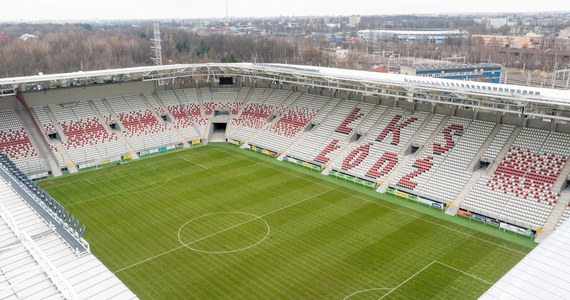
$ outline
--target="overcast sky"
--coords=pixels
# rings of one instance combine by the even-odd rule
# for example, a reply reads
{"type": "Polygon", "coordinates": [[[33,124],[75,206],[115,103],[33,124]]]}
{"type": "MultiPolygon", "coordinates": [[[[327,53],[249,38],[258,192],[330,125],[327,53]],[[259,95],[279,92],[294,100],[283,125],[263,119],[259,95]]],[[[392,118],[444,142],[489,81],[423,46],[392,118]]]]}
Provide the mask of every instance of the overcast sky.
{"type": "MultiPolygon", "coordinates": [[[[349,15],[353,14],[364,15],[392,14],[457,13],[480,12],[530,12],[553,11],[570,11],[570,0],[388,0],[292,0],[276,1],[228,0],[229,15],[237,17],[295,16],[320,15],[349,15]]],[[[0,12],[0,21],[37,20],[82,20],[105,19],[144,19],[167,18],[213,18],[225,16],[226,0],[115,0],[90,0],[86,1],[70,0],[2,0],[0,12]]]]}

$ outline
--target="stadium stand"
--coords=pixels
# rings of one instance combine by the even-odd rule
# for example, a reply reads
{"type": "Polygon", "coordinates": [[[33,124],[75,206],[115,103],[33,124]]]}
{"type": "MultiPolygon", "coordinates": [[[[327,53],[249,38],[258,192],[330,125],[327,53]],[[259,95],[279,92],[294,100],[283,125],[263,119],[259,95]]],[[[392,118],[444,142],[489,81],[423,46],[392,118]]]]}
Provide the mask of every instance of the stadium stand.
{"type": "Polygon", "coordinates": [[[425,152],[415,161],[409,162],[390,185],[394,187],[442,203],[455,199],[473,174],[466,169],[493,129],[496,124],[489,122],[452,117],[437,135],[432,145],[425,145],[425,152]],[[453,181],[447,180],[454,177],[453,181]]]}
{"type": "Polygon", "coordinates": [[[519,225],[534,229],[542,226],[550,215],[553,207],[560,199],[560,192],[553,190],[554,184],[561,175],[564,180],[568,174],[562,174],[561,171],[567,161],[570,149],[566,146],[570,144],[570,135],[529,128],[523,128],[512,146],[491,175],[482,176],[473,190],[462,205],[463,209],[493,217],[519,225]]]}
{"type": "Polygon", "coordinates": [[[335,159],[348,145],[348,141],[349,137],[367,116],[369,112],[376,108],[374,105],[366,103],[360,103],[352,101],[341,101],[336,99],[330,106],[334,105],[335,109],[326,118],[323,123],[317,126],[317,128],[305,136],[288,154],[293,157],[318,164],[331,164],[335,159]]]}
{"type": "Polygon", "coordinates": [[[228,136],[234,140],[247,141],[260,129],[267,124],[268,119],[271,115],[275,115],[274,109],[275,109],[284,102],[291,93],[288,91],[265,89],[256,89],[250,94],[250,99],[245,106],[240,114],[230,119],[230,128],[228,136]]]}
{"type": "Polygon", "coordinates": [[[274,121],[265,125],[257,135],[248,142],[253,145],[262,146],[267,149],[280,153],[287,149],[303,132],[305,128],[321,109],[331,99],[326,97],[309,95],[297,93],[293,93],[284,101],[282,105],[275,110],[276,117],[274,121]]]}
{"type": "Polygon", "coordinates": [[[188,88],[184,89],[180,89],[174,90],[174,92],[182,106],[183,109],[186,109],[187,114],[191,117],[194,125],[197,129],[200,134],[200,137],[204,138],[208,137],[206,133],[210,120],[204,117],[202,113],[202,103],[200,99],[196,88],[188,88]]]}
{"type": "MultiPolygon", "coordinates": [[[[561,201],[562,178],[568,173],[564,169],[569,152],[570,139],[568,134],[454,116],[409,110],[402,108],[279,89],[242,87],[238,88],[211,88],[202,87],[166,90],[84,101],[63,105],[34,106],[33,110],[61,167],[65,167],[65,154],[77,165],[93,160],[101,160],[125,153],[129,150],[146,151],[180,143],[182,138],[187,142],[200,139],[207,139],[217,110],[229,117],[226,135],[231,139],[317,165],[325,164],[332,170],[376,184],[382,184],[442,204],[461,198],[456,204],[458,208],[533,229],[543,226],[552,213],[552,207],[561,201]],[[486,170],[477,171],[480,161],[490,164],[486,170]],[[114,131],[108,126],[118,122],[120,131],[114,131]],[[48,134],[56,134],[56,139],[49,138],[48,134]]],[[[25,133],[22,124],[17,125],[10,129],[25,133]]],[[[27,143],[29,153],[35,153],[31,143],[27,143]]],[[[46,168],[37,159],[38,169],[46,168]]],[[[18,122],[18,117],[12,112],[12,119],[18,122]]],[[[3,135],[10,130],[2,127],[3,135]]]]}
{"type": "Polygon", "coordinates": [[[500,128],[497,134],[491,143],[488,147],[482,157],[488,161],[494,161],[498,156],[501,151],[504,147],[507,141],[514,132],[515,126],[511,125],[499,124],[500,128]]]}
{"type": "Polygon", "coordinates": [[[122,155],[127,153],[126,149],[114,132],[109,133],[100,122],[87,101],[80,101],[74,106],[48,105],[63,132],[62,142],[74,164],[79,165],[88,165],[94,161],[96,163],[103,160],[117,160],[122,155]]]}
{"type": "MultiPolygon", "coordinates": [[[[192,107],[188,104],[181,104],[172,90],[166,90],[164,91],[158,91],[157,95],[173,118],[173,125],[187,141],[195,140],[201,138],[199,130],[194,124],[198,118],[203,120],[200,113],[198,104],[194,104],[192,107]]],[[[183,94],[185,92],[181,91],[179,92],[183,94]]]]}
{"type": "Polygon", "coordinates": [[[242,102],[237,100],[238,98],[238,94],[235,90],[229,91],[225,89],[221,89],[213,91],[208,87],[204,88],[199,88],[201,93],[204,106],[204,114],[209,117],[213,116],[215,110],[220,110],[233,112],[237,112],[241,106],[242,102]]]}
{"type": "Polygon", "coordinates": [[[361,144],[350,147],[343,158],[334,165],[333,169],[338,171],[344,173],[370,181],[384,180],[394,167],[403,157],[404,147],[410,142],[411,138],[419,128],[425,120],[428,114],[424,112],[419,112],[412,115],[405,116],[404,110],[400,108],[391,108],[377,124],[367,135],[361,144]]]}
{"type": "Polygon", "coordinates": [[[36,106],[31,109],[34,113],[40,124],[41,128],[43,128],[46,135],[44,137],[48,143],[49,146],[57,160],[58,164],[63,169],[66,165],[62,156],[58,149],[54,146],[55,141],[49,138],[47,135],[57,133],[56,129],[46,112],[44,107],[40,106],[36,106]]]}
{"type": "MultiPolygon", "coordinates": [[[[79,252],[63,233],[75,232],[70,228],[78,222],[71,217],[68,226],[66,222],[68,214],[64,213],[63,224],[57,222],[53,219],[45,219],[46,212],[33,207],[25,198],[34,195],[44,195],[44,201],[35,204],[47,203],[46,194],[18,171],[5,156],[0,156],[0,232],[2,237],[0,244],[0,298],[5,299],[85,299],[95,297],[109,299],[136,299],[136,297],[122,282],[88,251],[79,252]],[[12,177],[18,173],[18,178],[12,177]],[[65,227],[68,231],[61,231],[65,227]]],[[[82,228],[71,238],[81,240],[82,228]]],[[[63,209],[58,206],[58,214],[61,218],[63,209]]]]}
{"type": "Polygon", "coordinates": [[[177,144],[181,142],[175,134],[167,128],[165,124],[158,121],[157,117],[150,110],[139,95],[127,95],[122,97],[112,97],[107,99],[110,106],[117,115],[123,127],[122,131],[129,143],[135,151],[146,151],[159,148],[164,146],[177,144]]]}
{"type": "Polygon", "coordinates": [[[0,152],[4,153],[14,161],[19,168],[23,170],[27,174],[32,174],[44,172],[45,167],[42,163],[40,158],[31,143],[25,128],[21,124],[14,110],[4,110],[0,112],[0,152]]]}

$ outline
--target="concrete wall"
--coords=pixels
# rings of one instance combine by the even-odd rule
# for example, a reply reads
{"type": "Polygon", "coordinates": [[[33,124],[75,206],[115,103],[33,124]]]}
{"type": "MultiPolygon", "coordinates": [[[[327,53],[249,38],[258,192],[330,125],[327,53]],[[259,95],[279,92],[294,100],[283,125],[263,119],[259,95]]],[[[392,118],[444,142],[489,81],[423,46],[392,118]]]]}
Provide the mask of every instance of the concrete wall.
{"type": "Polygon", "coordinates": [[[328,89],[324,89],[322,92],[322,95],[328,97],[333,97],[334,92],[332,90],[328,89]]]}
{"type": "Polygon", "coordinates": [[[403,101],[397,101],[396,104],[397,106],[406,110],[411,111],[413,110],[414,103],[413,102],[403,101]]]}
{"type": "Polygon", "coordinates": [[[373,96],[364,96],[363,98],[363,102],[376,104],[379,103],[379,97],[373,96]]]}
{"type": "Polygon", "coordinates": [[[197,83],[195,82],[188,82],[184,84],[183,87],[186,88],[195,88],[197,87],[197,83]]]}
{"type": "Polygon", "coordinates": [[[243,84],[244,87],[248,87],[252,88],[254,87],[254,83],[249,81],[244,81],[243,84]]]}
{"type": "MultiPolygon", "coordinates": [[[[0,100],[0,110],[18,109],[18,100],[14,97],[16,96],[11,96],[7,97],[1,97],[0,100]]],[[[1,119],[0,122],[2,121],[1,119]]]]}
{"type": "Polygon", "coordinates": [[[570,124],[566,124],[558,123],[556,126],[556,131],[564,133],[570,133],[570,124]]]}
{"type": "Polygon", "coordinates": [[[416,105],[415,109],[418,111],[422,111],[426,112],[431,113],[432,105],[429,103],[416,103],[416,105]]]}
{"type": "Polygon", "coordinates": [[[502,115],[502,119],[501,123],[505,124],[514,125],[519,127],[523,127],[524,125],[525,119],[518,116],[512,115],[504,115],[503,117],[502,115]]]}
{"type": "Polygon", "coordinates": [[[290,84],[282,84],[281,87],[281,89],[289,91],[293,91],[294,90],[294,86],[290,84]]]}
{"type": "Polygon", "coordinates": [[[439,105],[435,107],[435,113],[440,114],[451,116],[453,113],[453,107],[449,105],[439,105]]]}
{"type": "Polygon", "coordinates": [[[147,92],[153,92],[155,89],[153,82],[134,82],[130,83],[114,84],[95,85],[87,87],[67,88],[36,92],[28,92],[24,94],[24,96],[29,106],[53,104],[58,104],[81,101],[82,100],[97,99],[109,97],[133,94],[137,94],[147,92]]]}
{"type": "Polygon", "coordinates": [[[463,109],[456,109],[455,114],[455,116],[460,117],[472,119],[474,119],[475,115],[475,111],[471,110],[463,109]]]}
{"type": "Polygon", "coordinates": [[[280,89],[280,85],[275,83],[271,83],[270,86],[271,89],[280,89]]]}
{"type": "Polygon", "coordinates": [[[383,105],[390,107],[394,107],[395,105],[395,100],[393,98],[389,98],[381,97],[380,100],[380,104],[383,105]]]}
{"type": "Polygon", "coordinates": [[[477,116],[478,121],[479,120],[493,122],[498,122],[498,118],[500,116],[497,114],[485,112],[479,112],[477,116]]]}
{"type": "Polygon", "coordinates": [[[528,119],[527,122],[527,127],[532,128],[547,130],[550,130],[552,125],[552,123],[550,122],[545,122],[541,120],[537,119],[528,119]]]}
{"type": "Polygon", "coordinates": [[[267,82],[256,82],[255,87],[260,88],[269,88],[270,84],[267,82]]]}
{"type": "Polygon", "coordinates": [[[308,87],[302,86],[296,86],[295,89],[298,92],[304,93],[308,93],[308,87]]]}
{"type": "Polygon", "coordinates": [[[321,88],[317,88],[309,87],[308,89],[308,93],[314,95],[320,95],[321,91],[321,88]]]}
{"type": "Polygon", "coordinates": [[[348,99],[350,100],[357,101],[361,101],[362,99],[362,94],[352,93],[352,92],[348,94],[348,99]]]}
{"type": "Polygon", "coordinates": [[[336,98],[344,100],[348,99],[348,92],[344,91],[337,91],[339,92],[335,92],[335,98],[336,98]]]}

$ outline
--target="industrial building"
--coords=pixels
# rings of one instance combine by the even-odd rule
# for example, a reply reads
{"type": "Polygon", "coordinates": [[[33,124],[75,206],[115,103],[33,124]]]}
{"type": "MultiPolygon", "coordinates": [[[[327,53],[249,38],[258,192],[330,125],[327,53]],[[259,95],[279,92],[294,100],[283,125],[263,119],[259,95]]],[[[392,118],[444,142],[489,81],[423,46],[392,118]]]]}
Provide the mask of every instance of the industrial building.
{"type": "Polygon", "coordinates": [[[425,42],[438,44],[442,43],[451,38],[467,38],[470,33],[459,30],[440,30],[438,31],[422,30],[359,30],[357,35],[361,38],[369,42],[390,41],[397,39],[398,41],[415,42],[425,42]]]}
{"type": "Polygon", "coordinates": [[[404,75],[408,75],[439,78],[446,79],[451,79],[495,83],[500,83],[502,65],[497,64],[487,63],[481,63],[479,64],[446,64],[430,65],[408,66],[401,66],[400,73],[404,75]]]}

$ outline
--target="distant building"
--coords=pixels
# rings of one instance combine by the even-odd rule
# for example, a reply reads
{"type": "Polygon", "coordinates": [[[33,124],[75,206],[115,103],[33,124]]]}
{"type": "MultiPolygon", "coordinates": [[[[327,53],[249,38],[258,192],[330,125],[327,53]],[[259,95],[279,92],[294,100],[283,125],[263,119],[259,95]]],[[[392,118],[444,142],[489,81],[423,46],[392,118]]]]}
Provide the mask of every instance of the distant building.
{"type": "Polygon", "coordinates": [[[501,71],[502,66],[498,64],[481,63],[479,64],[456,64],[434,65],[410,66],[401,66],[400,73],[404,75],[408,75],[437,78],[461,80],[495,83],[500,83],[501,71]]]}
{"type": "Polygon", "coordinates": [[[467,32],[458,30],[428,31],[419,31],[389,30],[361,30],[357,32],[359,37],[370,42],[387,41],[391,41],[395,39],[399,41],[413,41],[434,43],[437,44],[442,43],[451,38],[466,38],[470,35],[467,32]]]}
{"type": "Polygon", "coordinates": [[[563,38],[559,37],[543,37],[535,39],[535,42],[536,48],[539,48],[547,50],[548,49],[569,50],[570,50],[570,38],[566,37],[563,38]]]}
{"type": "Polygon", "coordinates": [[[360,24],[361,20],[361,16],[349,16],[348,26],[352,27],[356,27],[360,24]]]}
{"type": "Polygon", "coordinates": [[[560,37],[570,37],[570,27],[567,27],[567,28],[560,30],[560,37]]]}
{"type": "Polygon", "coordinates": [[[192,30],[198,34],[198,35],[202,36],[206,36],[219,34],[224,35],[233,34],[234,32],[231,28],[227,28],[209,27],[198,27],[200,28],[195,28],[192,30]]]}
{"type": "Polygon", "coordinates": [[[472,39],[479,42],[485,44],[483,45],[489,46],[494,45],[498,47],[521,48],[531,48],[533,44],[534,38],[531,36],[516,36],[494,35],[472,35],[472,39]]]}
{"type": "Polygon", "coordinates": [[[498,29],[499,29],[506,25],[512,26],[516,25],[516,22],[508,19],[506,18],[492,18],[484,17],[482,18],[477,18],[473,19],[474,22],[486,26],[487,28],[498,29]]]}
{"type": "Polygon", "coordinates": [[[38,38],[37,36],[30,34],[26,33],[22,35],[18,38],[25,41],[33,40],[37,40],[38,38]]]}
{"type": "Polygon", "coordinates": [[[490,18],[489,23],[490,27],[494,29],[498,29],[506,25],[507,25],[508,20],[505,18],[490,18]]]}

